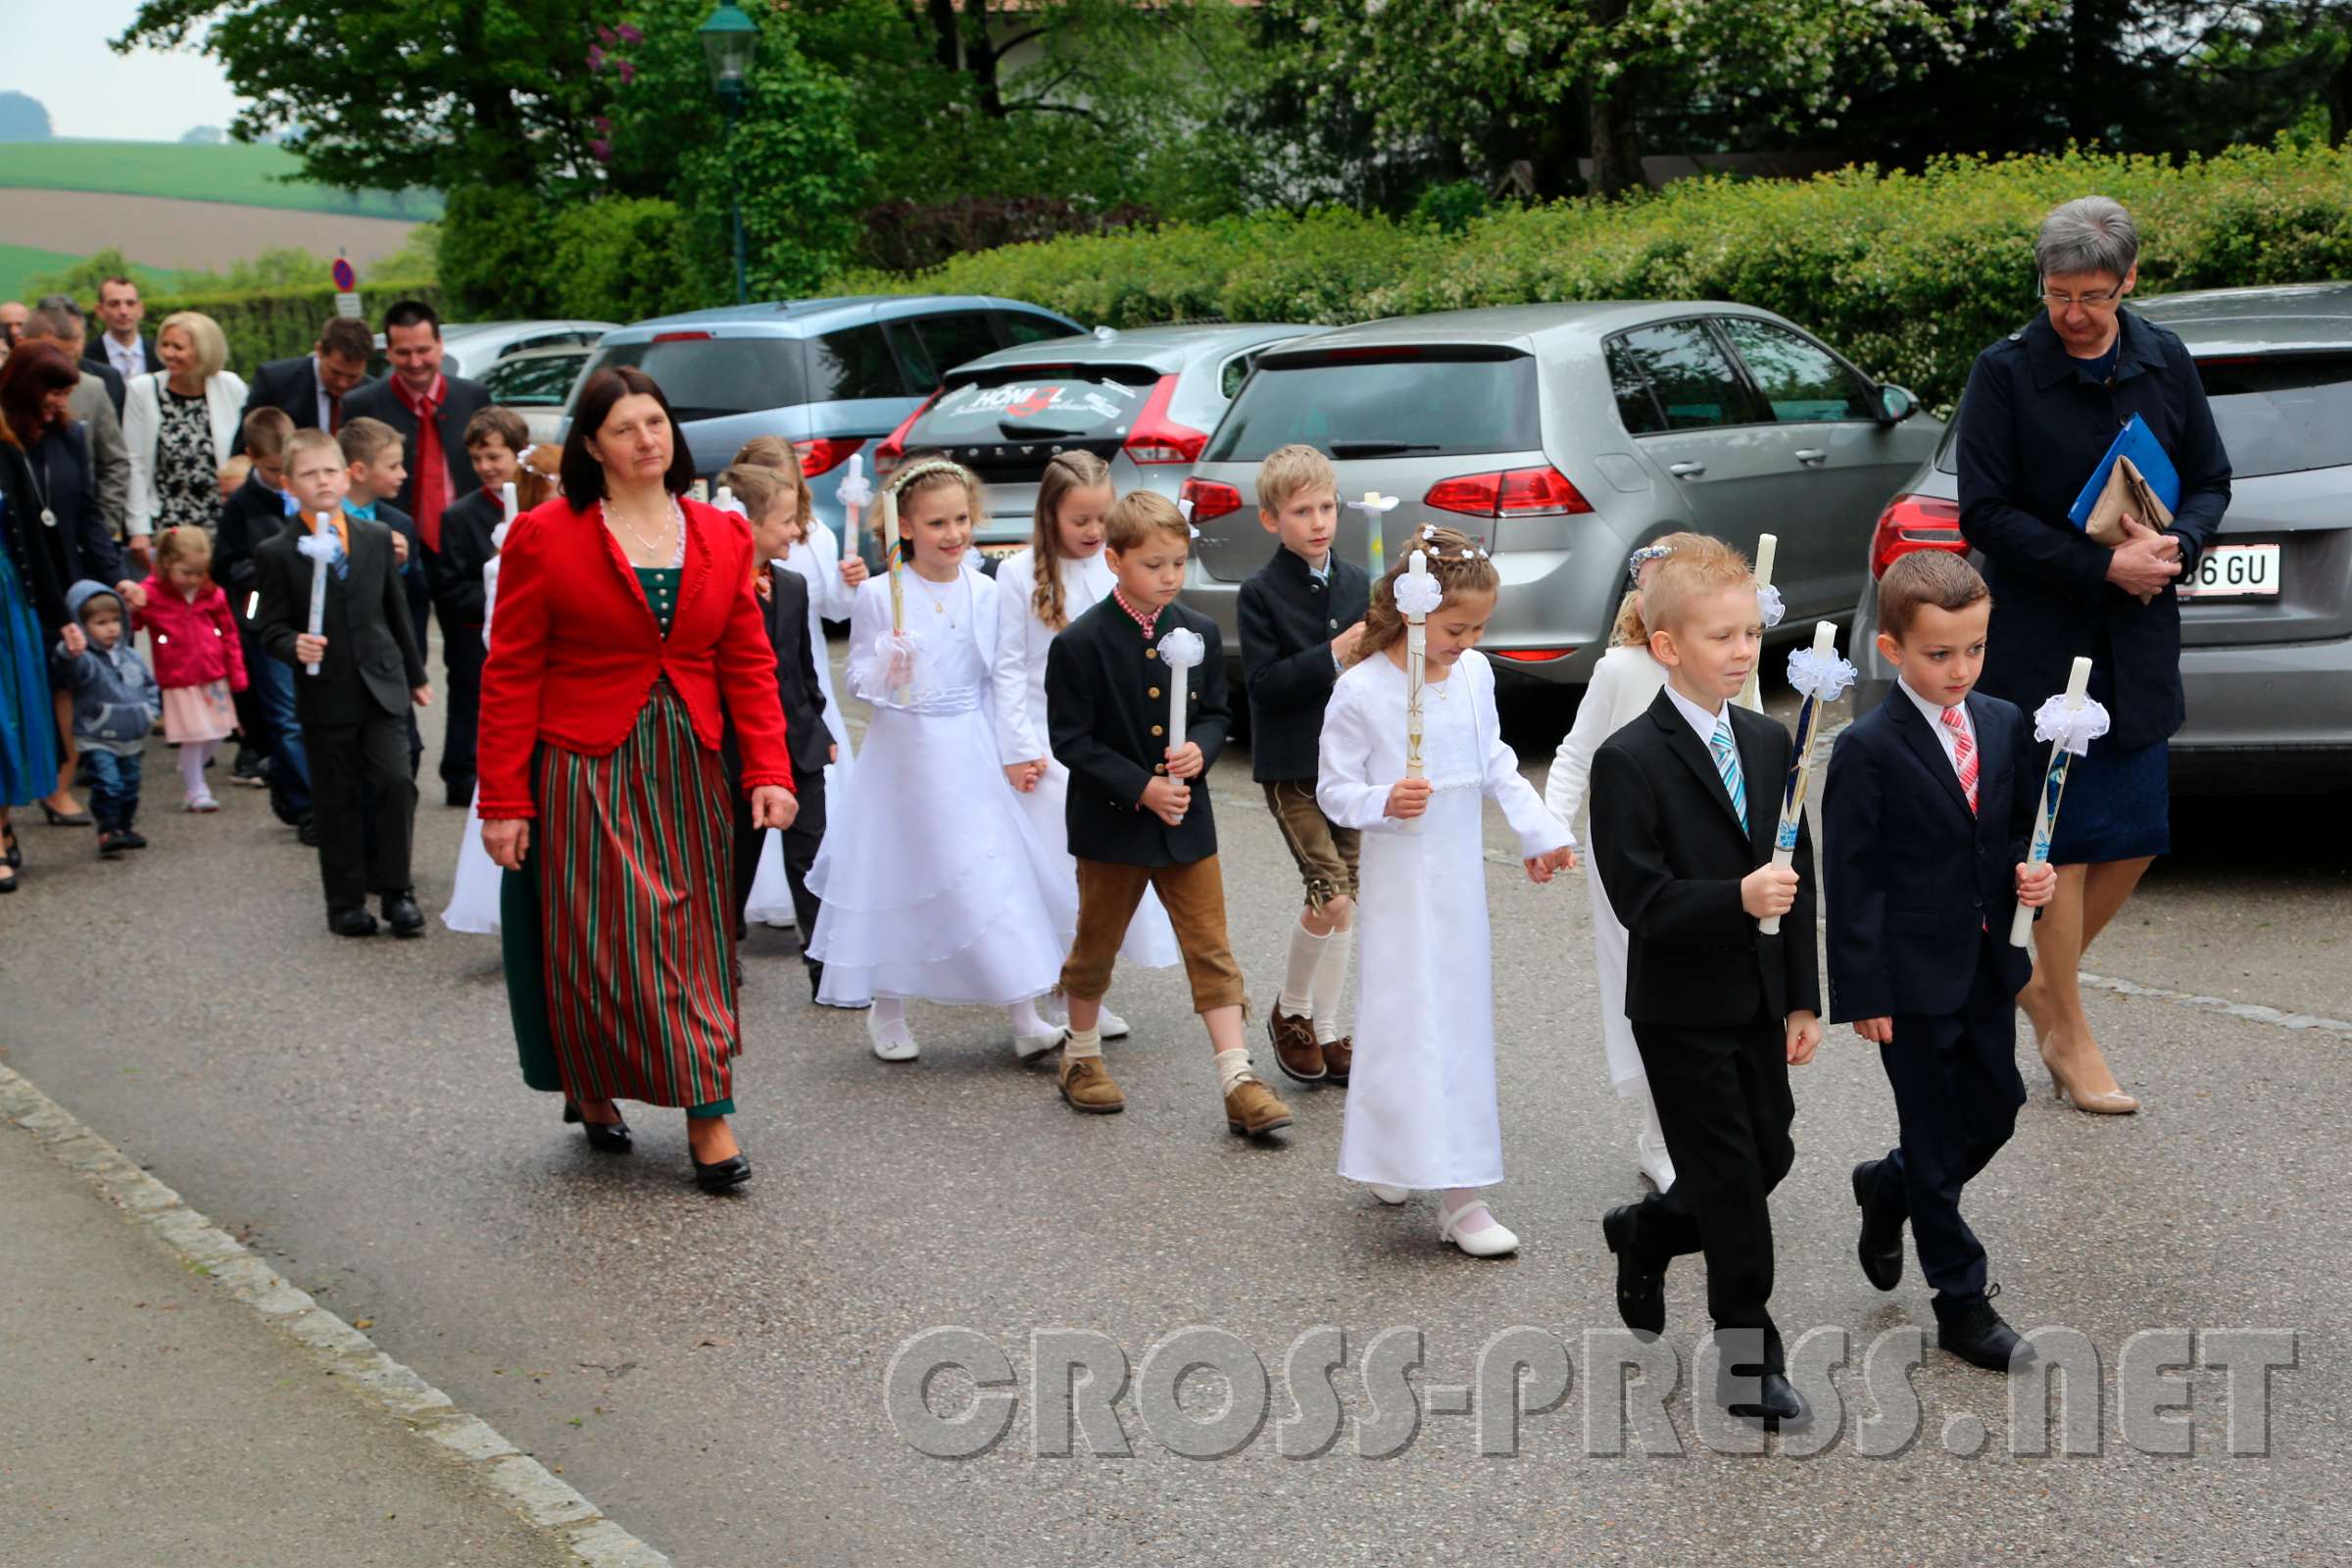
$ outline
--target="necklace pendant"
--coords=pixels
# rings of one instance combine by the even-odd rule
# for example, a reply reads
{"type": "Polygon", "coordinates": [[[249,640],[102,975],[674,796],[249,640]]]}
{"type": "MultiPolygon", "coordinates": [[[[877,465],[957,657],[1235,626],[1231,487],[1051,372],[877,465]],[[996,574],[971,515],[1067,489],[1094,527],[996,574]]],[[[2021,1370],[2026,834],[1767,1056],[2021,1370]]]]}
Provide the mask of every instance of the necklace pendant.
{"type": "Polygon", "coordinates": [[[40,519],[45,527],[55,528],[57,521],[54,512],[45,506],[40,513],[40,519]]]}

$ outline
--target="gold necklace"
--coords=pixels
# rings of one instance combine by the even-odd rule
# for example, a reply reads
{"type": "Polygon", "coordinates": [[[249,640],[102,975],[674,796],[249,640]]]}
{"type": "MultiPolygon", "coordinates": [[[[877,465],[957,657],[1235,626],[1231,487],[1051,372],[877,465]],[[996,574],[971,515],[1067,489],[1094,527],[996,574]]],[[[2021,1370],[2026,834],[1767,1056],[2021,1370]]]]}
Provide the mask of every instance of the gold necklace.
{"type": "Polygon", "coordinates": [[[626,515],[613,507],[608,499],[604,506],[605,515],[620,525],[636,543],[642,554],[655,559],[652,564],[658,565],[668,562],[675,552],[667,543],[670,525],[679,515],[675,503],[671,501],[660,528],[660,543],[649,541],[639,527],[626,515]]]}
{"type": "MultiPolygon", "coordinates": [[[[930,581],[917,574],[914,580],[923,586],[924,597],[929,601],[935,612],[947,616],[948,601],[953,599],[956,584],[952,582],[948,587],[948,600],[939,599],[932,594],[930,581]]],[[[954,616],[948,614],[947,625],[953,628],[958,624],[954,616]]]]}

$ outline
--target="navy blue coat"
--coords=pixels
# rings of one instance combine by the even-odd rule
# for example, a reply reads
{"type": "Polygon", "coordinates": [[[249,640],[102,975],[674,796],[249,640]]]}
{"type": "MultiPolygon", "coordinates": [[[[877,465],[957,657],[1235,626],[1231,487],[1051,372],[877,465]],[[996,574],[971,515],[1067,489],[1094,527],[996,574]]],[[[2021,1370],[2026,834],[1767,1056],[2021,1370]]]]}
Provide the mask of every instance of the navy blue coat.
{"type": "Polygon", "coordinates": [[[1046,682],[1050,743],[1055,758],[1070,770],[1065,808],[1066,850],[1078,858],[1148,867],[1192,863],[1217,854],[1213,809],[1206,772],[1216,761],[1229,729],[1228,685],[1218,630],[1207,617],[1179,604],[1166,607],[1152,637],[1107,596],[1074,619],[1049,643],[1046,682]],[[1181,823],[1171,827],[1139,804],[1150,781],[1166,770],[1163,751],[1186,740],[1200,747],[1204,772],[1190,782],[1190,803],[1181,823]],[[1166,667],[1158,659],[1158,637],[1181,625],[1201,637],[1206,656],[1188,676],[1189,726],[1173,741],[1165,734],[1169,712],[1166,667]]]}
{"type": "Polygon", "coordinates": [[[2230,499],[2230,467],[2193,360],[2177,334],[2121,311],[2121,347],[2112,382],[2092,380],[2083,363],[2069,356],[2045,315],[1980,354],[1967,386],[1956,444],[1962,534],[1983,557],[1995,601],[1981,689],[2031,711],[2065,687],[2073,658],[2087,655],[2113,681],[2111,744],[2135,751],[2172,735],[2183,721],[2179,601],[2170,585],[2148,606],[2105,581],[2110,553],[2073,525],[2066,514],[2122,427],[2139,414],[2171,456],[2182,484],[2170,532],[2180,541],[2184,576],[2216,532],[2230,499]]]}

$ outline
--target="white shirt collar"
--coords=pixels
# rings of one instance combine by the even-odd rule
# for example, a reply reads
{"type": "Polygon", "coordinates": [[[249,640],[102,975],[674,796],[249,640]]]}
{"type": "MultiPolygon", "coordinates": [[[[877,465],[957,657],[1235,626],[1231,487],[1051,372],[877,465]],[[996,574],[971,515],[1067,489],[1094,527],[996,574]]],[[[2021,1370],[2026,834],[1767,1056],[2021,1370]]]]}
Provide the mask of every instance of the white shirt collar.
{"type": "Polygon", "coordinates": [[[1712,713],[1690,700],[1669,682],[1664,688],[1665,693],[1686,720],[1698,735],[1703,745],[1709,745],[1718,728],[1720,716],[1728,713],[1729,701],[1712,713]]]}
{"type": "MultiPolygon", "coordinates": [[[[1951,727],[1944,722],[1942,715],[1947,710],[1920,696],[1898,675],[1895,685],[1911,702],[1931,727],[1949,756],[1955,751],[1951,727]]],[[[1973,725],[1964,703],[1955,706],[1961,721],[1961,729],[1969,734],[1973,743],[1973,725]]]]}

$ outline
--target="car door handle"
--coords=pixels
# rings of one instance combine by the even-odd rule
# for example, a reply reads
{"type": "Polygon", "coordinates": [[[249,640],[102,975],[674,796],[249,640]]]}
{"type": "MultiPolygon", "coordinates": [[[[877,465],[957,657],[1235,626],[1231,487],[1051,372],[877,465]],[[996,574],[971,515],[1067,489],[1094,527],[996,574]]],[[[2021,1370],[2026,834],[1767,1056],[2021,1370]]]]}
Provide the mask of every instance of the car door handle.
{"type": "Polygon", "coordinates": [[[1693,462],[1680,462],[1667,465],[1669,473],[1679,478],[1687,478],[1701,475],[1705,472],[1705,465],[1693,462]]]}
{"type": "Polygon", "coordinates": [[[1820,465],[1827,462],[1829,454],[1825,449],[1798,449],[1792,454],[1800,464],[1811,466],[1820,465]]]}

